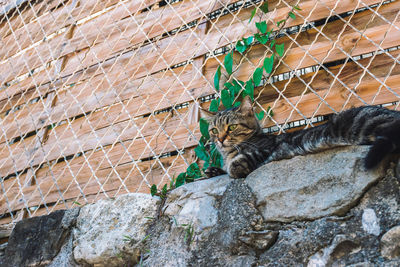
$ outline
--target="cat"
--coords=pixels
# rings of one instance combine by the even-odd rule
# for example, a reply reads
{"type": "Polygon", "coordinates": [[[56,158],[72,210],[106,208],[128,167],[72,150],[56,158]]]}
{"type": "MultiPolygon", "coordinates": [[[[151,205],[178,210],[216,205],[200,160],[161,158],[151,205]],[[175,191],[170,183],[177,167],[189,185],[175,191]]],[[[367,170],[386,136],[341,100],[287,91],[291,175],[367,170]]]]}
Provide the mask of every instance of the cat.
{"type": "Polygon", "coordinates": [[[233,178],[244,178],[251,172],[262,165],[269,162],[320,151],[333,147],[349,145],[372,145],[364,160],[365,169],[373,169],[388,153],[400,153],[400,112],[376,106],[365,106],[350,109],[334,115],[329,121],[321,125],[303,130],[277,135],[263,133],[262,128],[254,113],[251,100],[247,95],[238,107],[217,112],[213,112],[201,109],[201,116],[208,121],[209,125],[210,140],[214,143],[223,157],[224,163],[223,169],[215,167],[209,167],[205,172],[209,178],[227,173],[233,178]]]}

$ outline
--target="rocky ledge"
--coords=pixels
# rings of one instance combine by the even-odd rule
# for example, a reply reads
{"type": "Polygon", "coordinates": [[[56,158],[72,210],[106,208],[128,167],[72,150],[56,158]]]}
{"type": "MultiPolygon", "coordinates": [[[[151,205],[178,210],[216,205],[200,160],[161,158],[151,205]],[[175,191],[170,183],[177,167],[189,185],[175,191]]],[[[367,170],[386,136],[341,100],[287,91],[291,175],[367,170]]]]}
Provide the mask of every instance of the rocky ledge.
{"type": "Polygon", "coordinates": [[[105,200],[70,211],[58,211],[50,215],[25,220],[18,223],[13,231],[7,246],[0,251],[0,266],[229,266],[400,266],[400,165],[397,159],[388,159],[373,171],[363,171],[362,160],[369,147],[347,147],[267,164],[256,170],[243,180],[235,180],[222,176],[185,185],[169,193],[166,201],[144,194],[128,194],[112,200],[105,200]]]}

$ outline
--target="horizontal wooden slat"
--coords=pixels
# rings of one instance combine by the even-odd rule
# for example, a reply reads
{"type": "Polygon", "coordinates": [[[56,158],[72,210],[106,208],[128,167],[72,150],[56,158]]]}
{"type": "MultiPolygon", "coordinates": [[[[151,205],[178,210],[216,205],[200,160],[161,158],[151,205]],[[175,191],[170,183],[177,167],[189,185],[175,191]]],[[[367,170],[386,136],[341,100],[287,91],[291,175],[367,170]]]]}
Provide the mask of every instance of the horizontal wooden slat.
{"type": "MultiPolygon", "coordinates": [[[[33,21],[24,25],[25,26],[13,31],[14,33],[9,35],[1,41],[6,44],[0,52],[0,58],[4,59],[12,56],[18,52],[60,30],[82,19],[118,3],[118,0],[108,0],[104,1],[90,0],[88,1],[77,1],[76,5],[73,1],[68,1],[62,5],[62,1],[57,1],[61,5],[56,9],[49,12],[49,11],[53,6],[44,5],[39,3],[37,8],[35,4],[26,8],[31,10],[33,21]],[[36,10],[38,8],[45,8],[46,12],[40,16],[36,10]]],[[[146,1],[138,1],[137,5],[143,8],[147,7],[147,4],[152,4],[158,1],[156,0],[148,0],[146,1]]]]}
{"type": "MultiPolygon", "coordinates": [[[[34,165],[41,163],[45,158],[49,160],[57,159],[63,155],[67,156],[82,150],[84,151],[95,149],[99,144],[106,145],[112,144],[119,140],[128,142],[124,143],[134,158],[153,156],[146,147],[145,139],[153,147],[157,142],[163,144],[167,142],[167,146],[159,146],[154,149],[157,153],[167,152],[174,149],[172,143],[168,142],[168,136],[159,130],[160,124],[164,128],[178,146],[195,144],[195,140],[188,141],[187,137],[188,133],[187,127],[178,116],[170,117],[161,114],[157,116],[158,122],[151,117],[134,120],[138,128],[134,127],[128,116],[133,110],[137,110],[137,101],[132,101],[124,104],[115,105],[104,111],[99,111],[74,121],[70,125],[66,124],[55,128],[51,133],[47,144],[39,151],[35,155],[34,165]],[[156,133],[160,134],[160,139],[149,141],[156,133]],[[137,128],[141,129],[142,136],[138,134],[137,128]],[[128,141],[133,138],[138,138],[133,141],[128,141]]],[[[291,121],[303,118],[296,112],[290,116],[292,108],[285,100],[278,98],[277,103],[273,104],[274,100],[278,95],[272,87],[267,86],[257,101],[266,108],[272,106],[275,114],[274,119],[279,123],[283,123],[287,117],[291,121]]],[[[369,68],[370,72],[383,82],[393,64],[388,56],[384,54],[376,56],[369,68]]],[[[321,71],[310,86],[322,95],[333,83],[334,77],[342,66],[329,68],[333,76],[321,71]]],[[[353,62],[346,64],[338,78],[350,87],[357,83],[363,69],[353,62]]],[[[304,83],[296,79],[286,86],[287,81],[274,84],[277,88],[282,89],[286,87],[284,94],[294,105],[305,87],[304,83]]],[[[362,80],[359,88],[369,87],[368,91],[360,90],[358,93],[361,98],[367,97],[375,92],[380,85],[367,73],[362,80]]],[[[306,110],[302,115],[311,116],[316,107],[314,103],[320,99],[312,93],[307,93],[304,99],[306,110]]],[[[343,103],[344,96],[338,99],[346,90],[337,83],[331,91],[338,95],[332,100],[328,97],[328,103],[333,102],[332,106],[336,109],[338,103],[343,103]]],[[[392,101],[396,97],[385,89],[378,95],[374,104],[384,103],[392,101]]],[[[16,163],[18,169],[25,167],[26,163],[22,159],[29,160],[24,154],[25,147],[19,146],[21,154],[17,153],[13,156],[19,159],[20,164],[16,163]]],[[[392,76],[387,81],[389,86],[396,91],[396,86],[391,85],[400,73],[400,69],[397,65],[392,71],[392,76]]],[[[7,165],[12,170],[13,162],[6,156],[2,161],[5,171],[7,165]]],[[[333,112],[325,107],[320,110],[317,115],[333,112]]],[[[313,74],[308,74],[302,77],[305,83],[309,82],[313,74]]],[[[360,59],[359,64],[367,66],[370,59],[360,59]]],[[[126,155],[124,159],[117,157],[115,158],[126,163],[131,159],[126,155]]],[[[183,109],[179,111],[185,121],[188,115],[183,109]]],[[[189,129],[193,130],[197,125],[189,123],[189,129]]],[[[397,57],[399,51],[391,52],[393,57],[397,57]]],[[[272,126],[271,121],[264,126],[272,126]]],[[[114,156],[109,155],[112,161],[114,156]]],[[[354,99],[349,104],[353,105],[354,99]]]]}
{"type": "MultiPolygon", "coordinates": [[[[255,27],[248,24],[248,20],[251,10],[247,9],[242,11],[234,16],[230,15],[223,16],[214,22],[208,34],[203,38],[198,33],[191,33],[191,30],[187,30],[178,34],[149,45],[140,48],[111,61],[112,64],[116,61],[122,65],[126,60],[130,64],[136,64],[137,68],[135,77],[139,78],[149,72],[156,72],[164,68],[164,61],[160,62],[158,58],[162,54],[168,64],[175,64],[211,51],[225,45],[230,41],[235,42],[238,38],[256,31],[255,27]],[[185,46],[184,51],[165,52],[165,49],[185,46]],[[140,58],[140,62],[130,61],[130,57],[140,58]],[[228,38],[220,38],[221,31],[228,38]],[[153,51],[152,46],[157,47],[157,51],[153,51]],[[208,47],[204,47],[203,43],[207,43],[208,47]],[[142,68],[146,69],[143,74],[142,68]],[[223,28],[229,26],[228,30],[223,28]],[[170,57],[173,57],[172,62],[170,57]]],[[[108,45],[106,51],[99,45],[93,47],[89,54],[86,48],[71,57],[66,65],[66,69],[62,72],[62,76],[67,76],[76,71],[87,66],[94,64],[99,61],[106,59],[114,45],[108,45]]],[[[324,0],[322,4],[321,1],[309,1],[302,3],[303,8],[302,15],[306,16],[309,21],[320,19],[329,14],[328,10],[324,5],[333,8],[335,1],[324,0]],[[310,8],[313,4],[318,4],[315,9],[310,8]],[[308,16],[312,9],[312,15],[308,16]]],[[[353,1],[345,1],[334,9],[338,13],[349,11],[358,5],[353,1]]],[[[33,78],[29,78],[20,86],[8,88],[12,92],[20,92],[29,89],[24,86],[33,86],[31,79],[33,78]]],[[[279,9],[271,15],[271,19],[277,21],[283,18],[287,12],[287,7],[279,9]]],[[[45,76],[41,73],[33,76],[37,76],[36,83],[44,83],[54,78],[45,76]]],[[[297,25],[303,22],[299,18],[294,21],[289,21],[287,26],[297,25]]],[[[101,64],[101,68],[105,69],[110,62],[105,62],[101,64]]],[[[365,4],[371,4],[379,2],[368,0],[365,4]]],[[[116,42],[108,39],[106,43],[113,44],[116,42]]],[[[120,47],[118,51],[122,49],[126,50],[130,47],[120,47]]],[[[3,80],[7,80],[1,72],[0,76],[3,80]]],[[[0,99],[6,98],[0,92],[0,99]]],[[[65,50],[61,54],[69,52],[65,50]]],[[[98,69],[98,65],[93,68],[98,69]]]]}
{"type": "MultiPolygon", "coordinates": [[[[239,39],[245,36],[255,33],[257,30],[253,23],[249,24],[248,19],[250,17],[251,9],[245,9],[237,14],[224,16],[218,19],[210,28],[204,38],[200,38],[198,33],[188,30],[140,48],[123,56],[128,59],[129,63],[138,67],[134,77],[139,78],[154,72],[159,71],[168,67],[205,54],[215,50],[230,43],[234,43],[239,39]],[[175,46],[177,50],[170,48],[175,46]],[[161,61],[160,57],[164,58],[161,61]]],[[[67,74],[77,70],[79,68],[95,64],[102,60],[107,59],[102,54],[107,54],[102,47],[95,46],[91,48],[92,53],[88,54],[85,52],[77,53],[77,55],[69,60],[63,73],[67,74]]],[[[335,5],[335,1],[326,1],[322,4],[318,1],[308,1],[301,4],[302,9],[301,13],[311,21],[317,20],[323,18],[329,14],[329,10],[323,4],[333,8],[335,5]],[[312,16],[308,16],[311,11],[312,16]]],[[[275,12],[271,12],[270,19],[275,22],[279,21],[287,15],[288,11],[288,7],[281,7],[275,12]]],[[[345,1],[340,5],[336,6],[334,10],[338,13],[351,10],[358,4],[353,1],[345,1]]],[[[297,19],[288,21],[287,26],[288,27],[303,23],[302,19],[297,19]]],[[[366,1],[366,4],[372,4],[380,1],[366,1]]]]}
{"type": "MultiPolygon", "coordinates": [[[[130,56],[123,56],[118,59],[118,64],[112,61],[104,63],[104,67],[110,75],[105,78],[99,70],[86,72],[96,76],[88,81],[89,85],[84,83],[70,90],[66,89],[64,94],[59,95],[59,105],[55,107],[51,118],[46,124],[50,124],[66,118],[76,116],[84,112],[109,105],[122,98],[122,100],[132,97],[139,96],[138,100],[148,99],[150,94],[158,89],[158,97],[171,88],[170,82],[174,81],[181,89],[180,78],[181,74],[183,84],[188,84],[187,92],[194,89],[189,85],[193,85],[195,92],[191,97],[188,93],[179,92],[176,96],[184,96],[177,99],[172,96],[168,96],[169,104],[180,103],[213,91],[208,81],[211,81],[219,62],[214,59],[207,60],[205,71],[205,78],[197,71],[193,77],[186,75],[193,75],[189,67],[185,67],[180,70],[160,74],[135,80],[135,76],[137,72],[136,64],[132,64],[130,56]],[[160,81],[164,76],[169,77],[168,83],[160,81]],[[123,71],[120,66],[134,66],[123,71]],[[203,86],[204,90],[197,90],[199,85],[203,86]],[[190,82],[190,77],[195,82],[190,82]],[[96,88],[89,91],[88,88],[96,88]]],[[[375,46],[371,45],[370,41],[363,37],[353,49],[354,43],[360,35],[349,27],[334,49],[332,43],[314,29],[297,35],[296,41],[300,46],[295,45],[290,48],[284,60],[291,70],[282,64],[276,73],[282,73],[287,71],[311,66],[321,62],[325,63],[347,57],[341,50],[348,51],[352,49],[352,56],[377,50],[375,46]]],[[[351,23],[360,28],[368,26],[373,28],[367,28],[363,33],[378,44],[387,35],[385,41],[380,45],[384,48],[392,47],[400,43],[400,31],[392,27],[389,33],[390,26],[380,19],[370,20],[370,11],[364,11],[354,16],[351,23]]],[[[248,60],[243,61],[237,77],[245,81],[251,74],[254,67],[264,55],[266,49],[261,45],[257,45],[247,56],[248,60]]],[[[28,118],[23,121],[12,121],[7,132],[7,139],[18,133],[16,124],[25,131],[33,131],[36,126],[28,118]]],[[[339,20],[320,28],[326,36],[334,40],[338,30],[346,26],[343,22],[339,20]]],[[[400,7],[400,1],[381,7],[380,13],[388,19],[394,20],[396,14],[393,10],[400,7]]],[[[134,111],[135,116],[151,112],[147,107],[157,103],[151,102],[142,104],[142,111],[134,111]]],[[[291,47],[289,38],[285,37],[277,41],[291,47]]],[[[164,108],[163,104],[155,107],[164,108]]],[[[222,63],[222,56],[218,60],[222,63]]]]}
{"type": "MultiPolygon", "coordinates": [[[[159,185],[169,182],[168,176],[176,175],[186,170],[187,166],[181,156],[174,156],[166,158],[162,158],[159,162],[152,160],[138,163],[137,167],[132,163],[115,166],[113,170],[106,161],[97,162],[98,158],[105,156],[101,151],[97,151],[87,156],[88,162],[82,157],[74,158],[68,162],[69,168],[66,162],[58,163],[50,168],[46,167],[39,170],[36,175],[36,184],[29,187],[23,188],[22,192],[27,200],[29,207],[40,205],[44,202],[48,204],[61,200],[60,191],[64,200],[72,200],[82,195],[76,183],[78,183],[85,196],[95,195],[99,192],[102,192],[99,182],[110,197],[114,197],[118,190],[118,194],[128,193],[122,185],[120,178],[124,180],[125,184],[130,192],[149,192],[149,187],[143,180],[142,176],[137,168],[145,175],[149,184],[155,184],[159,185]],[[165,173],[164,169],[169,171],[165,173]]],[[[13,190],[10,190],[8,195],[10,203],[9,208],[5,205],[1,205],[0,213],[4,213],[10,210],[17,210],[25,207],[18,189],[18,185],[14,184],[13,190]]],[[[189,162],[193,161],[193,154],[190,150],[182,156],[189,162]]],[[[120,155],[124,155],[124,151],[119,150],[120,155]]]]}
{"type": "MultiPolygon", "coordinates": [[[[29,147],[16,144],[18,148],[19,153],[11,155],[0,160],[0,177],[23,169],[30,163],[35,166],[47,161],[74,154],[80,151],[85,151],[119,142],[124,142],[124,146],[128,149],[130,155],[126,155],[122,158],[117,157],[114,161],[120,163],[125,162],[129,162],[132,158],[137,159],[144,158],[175,150],[195,145],[199,137],[198,127],[197,122],[193,121],[189,123],[187,122],[189,114],[188,109],[182,109],[178,111],[181,114],[182,120],[176,115],[169,112],[149,117],[139,119],[124,121],[120,123],[112,123],[113,119],[118,121],[121,113],[122,105],[115,105],[105,115],[101,109],[88,117],[82,117],[76,120],[72,125],[66,124],[57,127],[50,132],[47,143],[36,150],[34,150],[32,141],[29,147]],[[105,121],[111,126],[102,128],[97,125],[105,121]],[[195,134],[195,137],[190,134],[190,131],[195,134]]],[[[113,159],[112,153],[108,156],[113,159]]],[[[2,151],[7,152],[3,147],[2,151]]]]}
{"type": "Polygon", "coordinates": [[[28,24],[37,17],[41,16],[47,10],[52,9],[64,1],[58,0],[45,0],[43,1],[37,1],[33,6],[33,8],[29,5],[26,4],[10,11],[6,14],[2,14],[0,18],[0,37],[5,38],[13,32],[15,32],[23,26],[28,24]]]}
{"type": "MultiPolygon", "coordinates": [[[[338,111],[352,107],[361,106],[365,104],[357,98],[359,97],[369,104],[381,104],[400,100],[400,99],[387,89],[383,88],[379,93],[377,90],[381,84],[374,79],[370,79],[362,82],[358,87],[357,92],[358,97],[351,97],[346,106],[343,109],[343,105],[351,93],[339,86],[333,87],[330,91],[326,90],[322,90],[318,91],[318,94],[323,97],[330,107],[325,104],[322,104],[315,115],[323,115],[332,113],[332,108],[338,111]]],[[[286,100],[282,99],[276,100],[263,105],[264,108],[271,106],[274,112],[274,119],[279,123],[294,121],[305,118],[303,116],[308,118],[312,116],[318,106],[321,102],[320,98],[313,93],[308,93],[302,97],[297,96],[289,99],[292,105],[296,105],[298,110],[304,115],[302,116],[296,111],[292,112],[293,110],[292,106],[286,100]]],[[[389,76],[385,84],[400,96],[400,75],[389,76]]],[[[356,85],[350,83],[350,87],[356,85]]],[[[269,126],[274,125],[273,123],[269,123],[269,126]]]]}
{"type": "MultiPolygon", "coordinates": [[[[139,14],[135,14],[139,10],[146,7],[139,1],[132,1],[118,6],[113,10],[78,27],[75,31],[74,37],[67,42],[63,42],[63,34],[58,35],[52,39],[45,41],[37,47],[32,48],[21,54],[0,65],[0,78],[5,81],[8,81],[15,77],[40,66],[45,63],[73,52],[82,50],[90,46],[90,53],[82,58],[93,57],[101,61],[111,56],[111,54],[140,42],[143,42],[160,34],[165,31],[169,31],[202,16],[204,14],[198,10],[209,12],[216,8],[220,8],[221,4],[216,3],[227,1],[228,3],[233,0],[215,1],[201,1],[195,2],[187,0],[187,1],[177,3],[173,6],[168,5],[162,8],[139,14]],[[1,69],[6,67],[16,69],[20,73],[12,72],[2,72],[1,69]],[[115,25],[114,20],[118,20],[124,17],[128,17],[121,21],[119,25],[115,25]],[[96,44],[97,40],[102,41],[100,49],[96,44]],[[158,21],[158,26],[154,27],[154,21],[158,21]],[[139,34],[142,30],[146,36],[139,34]],[[136,26],[140,24],[140,30],[136,26]],[[96,50],[101,50],[101,54],[96,50]],[[53,49],[52,53],[48,52],[53,49]]],[[[86,60],[80,64],[82,69],[88,61],[86,60]]],[[[93,64],[89,62],[86,67],[93,64]]],[[[78,59],[82,55],[78,53],[78,59]]]]}

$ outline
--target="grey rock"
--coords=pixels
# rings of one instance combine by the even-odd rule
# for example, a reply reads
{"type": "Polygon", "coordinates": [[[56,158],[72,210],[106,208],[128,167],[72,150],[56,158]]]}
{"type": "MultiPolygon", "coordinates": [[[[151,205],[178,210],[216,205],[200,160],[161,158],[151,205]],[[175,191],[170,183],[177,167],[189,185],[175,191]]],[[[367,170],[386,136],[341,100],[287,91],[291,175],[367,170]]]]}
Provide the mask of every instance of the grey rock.
{"type": "Polygon", "coordinates": [[[165,266],[187,266],[191,255],[191,247],[195,247],[196,243],[188,236],[184,226],[178,225],[172,220],[165,216],[156,221],[146,233],[150,236],[143,245],[142,243],[141,252],[141,256],[142,260],[140,266],[160,267],[165,266]]]}
{"type": "Polygon", "coordinates": [[[265,250],[267,249],[274,244],[278,236],[278,231],[273,231],[265,230],[263,231],[249,231],[240,236],[239,235],[239,240],[248,245],[249,246],[253,247],[258,250],[265,250]]]}
{"type": "Polygon", "coordinates": [[[101,200],[96,203],[82,207],[79,215],[77,219],[77,226],[74,230],[74,259],[80,264],[90,264],[98,266],[120,266],[127,262],[135,263],[138,259],[140,242],[146,237],[146,232],[152,221],[149,217],[152,218],[156,216],[159,199],[154,198],[147,194],[142,194],[137,193],[120,196],[115,199],[101,200]]]}
{"type": "Polygon", "coordinates": [[[368,208],[364,210],[362,216],[362,224],[363,228],[367,233],[372,234],[379,237],[380,231],[379,221],[373,209],[368,208]]]}
{"type": "Polygon", "coordinates": [[[73,235],[71,234],[70,233],[69,237],[61,248],[59,252],[47,266],[48,267],[75,267],[79,266],[75,261],[73,257],[73,235]]]}
{"type": "Polygon", "coordinates": [[[387,176],[369,189],[361,199],[359,204],[349,211],[344,217],[334,216],[329,216],[312,221],[307,221],[287,223],[281,223],[271,222],[266,224],[265,228],[279,230],[279,235],[277,241],[267,250],[261,254],[257,263],[262,266],[301,266],[306,265],[313,259],[315,263],[319,262],[328,266],[399,266],[400,259],[386,260],[381,254],[379,249],[380,245],[380,237],[369,233],[363,229],[362,220],[362,215],[365,209],[373,209],[379,221],[381,231],[384,232],[400,224],[400,185],[398,180],[389,169],[387,176]],[[322,261],[315,261],[318,259],[322,261]]]}
{"type": "Polygon", "coordinates": [[[312,267],[331,266],[335,259],[343,257],[343,255],[350,254],[360,250],[360,245],[353,242],[351,236],[350,238],[344,235],[338,235],[334,237],[331,245],[325,248],[321,251],[311,256],[308,262],[307,267],[312,267]]]}
{"type": "Polygon", "coordinates": [[[6,247],[7,247],[8,243],[6,242],[7,243],[0,244],[0,266],[4,266],[4,263],[5,259],[4,259],[6,247]]]}
{"type": "Polygon", "coordinates": [[[175,223],[174,225],[191,224],[195,227],[196,234],[202,234],[202,238],[204,238],[210,228],[216,225],[218,213],[216,206],[217,200],[221,198],[231,180],[228,176],[221,176],[210,179],[200,181],[193,183],[187,184],[176,189],[169,193],[164,210],[164,215],[171,217],[175,223]]]}
{"type": "Polygon", "coordinates": [[[257,206],[266,221],[272,221],[289,222],[297,220],[314,220],[325,216],[342,215],[355,205],[357,201],[367,189],[385,175],[385,163],[373,170],[365,171],[362,166],[363,159],[368,151],[368,147],[361,147],[350,147],[338,148],[312,155],[300,156],[287,160],[283,160],[269,163],[257,169],[247,177],[246,181],[256,196],[257,200],[257,206]]]}
{"type": "Polygon", "coordinates": [[[200,243],[196,250],[193,252],[193,256],[190,260],[190,266],[250,266],[255,263],[256,259],[255,246],[263,246],[261,239],[264,236],[272,235],[265,246],[272,245],[276,234],[264,232],[258,235],[254,232],[263,230],[262,227],[263,221],[261,216],[255,206],[255,199],[253,194],[250,189],[243,180],[232,180],[226,189],[219,203],[218,216],[218,221],[216,225],[212,230],[207,241],[200,243]],[[248,245],[246,241],[251,239],[259,241],[254,244],[248,245]]]}
{"type": "Polygon", "coordinates": [[[47,266],[59,252],[61,248],[70,234],[70,230],[75,223],[76,217],[78,213],[78,209],[68,211],[60,210],[45,216],[35,217],[18,222],[15,227],[9,239],[8,245],[5,252],[5,262],[3,262],[3,266],[47,266]]]}
{"type": "Polygon", "coordinates": [[[400,225],[392,228],[383,235],[381,241],[381,252],[382,256],[388,259],[392,259],[399,258],[400,256],[400,225]]]}
{"type": "Polygon", "coordinates": [[[188,184],[173,191],[169,195],[166,205],[164,217],[153,225],[148,232],[150,236],[142,250],[147,252],[143,257],[142,266],[251,266],[256,260],[254,247],[266,248],[276,240],[277,232],[271,231],[262,231],[262,217],[255,207],[255,200],[253,194],[243,180],[232,180],[226,176],[222,176],[211,179],[188,184]],[[186,225],[192,225],[194,230],[192,238],[187,238],[188,229],[186,225]],[[193,212],[196,217],[189,217],[193,212]],[[211,217],[207,221],[206,217],[211,217]],[[204,204],[209,203],[208,207],[204,204]]]}

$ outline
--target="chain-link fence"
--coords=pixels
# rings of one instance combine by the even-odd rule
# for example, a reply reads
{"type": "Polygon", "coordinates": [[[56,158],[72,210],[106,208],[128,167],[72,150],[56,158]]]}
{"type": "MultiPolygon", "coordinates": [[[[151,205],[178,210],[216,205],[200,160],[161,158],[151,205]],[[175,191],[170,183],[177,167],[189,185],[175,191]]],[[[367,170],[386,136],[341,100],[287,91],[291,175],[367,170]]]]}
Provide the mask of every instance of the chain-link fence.
{"type": "MultiPolygon", "coordinates": [[[[260,0],[245,1],[225,0],[104,0],[36,0],[0,1],[0,119],[0,193],[0,225],[14,222],[22,218],[46,214],[57,209],[67,208],[130,192],[148,192],[152,184],[163,185],[197,159],[193,150],[199,141],[198,106],[207,107],[216,94],[213,84],[214,73],[219,65],[223,65],[224,54],[232,50],[236,42],[255,33],[257,29],[249,20],[253,8],[262,4],[260,0]]],[[[269,0],[269,13],[255,16],[254,21],[266,20],[270,29],[287,16],[293,6],[298,5],[302,10],[293,10],[296,18],[287,20],[283,31],[272,33],[269,38],[285,45],[285,52],[268,81],[264,80],[255,92],[257,110],[273,110],[273,116],[265,117],[263,121],[266,131],[279,133],[290,128],[300,129],[322,121],[325,115],[359,105],[380,104],[397,109],[400,91],[399,47],[400,43],[399,1],[349,0],[269,0]]],[[[243,57],[234,51],[235,66],[239,66],[234,78],[245,81],[249,79],[268,51],[266,45],[254,42],[243,57]]]]}

